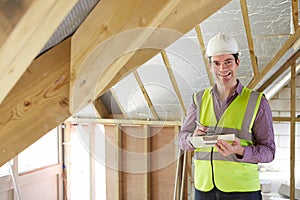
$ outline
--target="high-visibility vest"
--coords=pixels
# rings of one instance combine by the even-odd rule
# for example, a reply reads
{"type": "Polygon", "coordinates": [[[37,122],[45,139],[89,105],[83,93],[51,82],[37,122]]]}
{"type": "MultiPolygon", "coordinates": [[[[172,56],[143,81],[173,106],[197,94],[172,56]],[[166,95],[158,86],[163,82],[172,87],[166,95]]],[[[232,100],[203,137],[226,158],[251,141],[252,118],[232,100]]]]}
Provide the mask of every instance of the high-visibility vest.
{"type": "MultiPolygon", "coordinates": [[[[201,191],[209,191],[215,187],[224,192],[239,192],[256,191],[260,190],[258,167],[258,163],[249,163],[243,162],[234,155],[224,156],[213,147],[207,147],[205,148],[197,148],[194,153],[194,180],[195,188],[201,191]]],[[[211,92],[211,87],[199,93],[194,93],[194,102],[198,108],[198,114],[197,119],[201,124],[215,130],[215,134],[230,134],[234,133],[241,141],[241,145],[245,146],[252,145],[253,143],[251,130],[259,107],[262,94],[244,87],[241,94],[236,97],[226,109],[220,119],[218,121],[215,115],[213,103],[213,98],[211,92]]]]}

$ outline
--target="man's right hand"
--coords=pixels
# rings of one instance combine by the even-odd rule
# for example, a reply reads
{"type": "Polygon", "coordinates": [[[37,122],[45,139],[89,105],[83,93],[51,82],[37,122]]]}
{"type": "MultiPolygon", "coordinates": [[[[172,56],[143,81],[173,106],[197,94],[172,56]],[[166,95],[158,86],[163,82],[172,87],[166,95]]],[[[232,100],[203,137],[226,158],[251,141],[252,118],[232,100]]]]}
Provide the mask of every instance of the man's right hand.
{"type": "Polygon", "coordinates": [[[206,134],[208,127],[203,126],[203,125],[196,121],[195,123],[197,124],[196,129],[194,131],[192,136],[194,137],[197,136],[201,136],[206,135],[206,134]]]}

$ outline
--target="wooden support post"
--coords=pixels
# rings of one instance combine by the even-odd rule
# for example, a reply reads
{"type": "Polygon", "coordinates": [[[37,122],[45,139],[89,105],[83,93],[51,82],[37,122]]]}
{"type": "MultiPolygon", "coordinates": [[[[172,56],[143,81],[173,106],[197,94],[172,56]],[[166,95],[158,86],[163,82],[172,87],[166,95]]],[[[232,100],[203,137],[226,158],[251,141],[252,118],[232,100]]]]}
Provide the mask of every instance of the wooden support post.
{"type": "Polygon", "coordinates": [[[145,180],[144,186],[145,188],[145,198],[146,200],[150,200],[151,198],[151,158],[150,154],[151,150],[151,143],[150,130],[150,126],[148,125],[144,125],[144,134],[145,138],[144,151],[147,158],[146,159],[146,164],[145,177],[144,181],[145,180]]]}
{"type": "MultiPolygon", "coordinates": [[[[175,156],[178,156],[176,171],[174,186],[173,200],[179,200],[180,196],[181,184],[182,174],[183,168],[182,170],[183,164],[183,152],[179,146],[175,156]]],[[[175,126],[175,134],[177,135],[179,132],[179,126],[175,126]]]]}
{"type": "Polygon", "coordinates": [[[175,179],[174,192],[173,196],[173,200],[179,200],[180,196],[181,186],[182,173],[183,155],[182,157],[183,153],[183,152],[180,148],[179,146],[178,154],[179,152],[180,156],[177,161],[177,165],[175,179]]]}
{"type": "MultiPolygon", "coordinates": [[[[58,146],[58,162],[62,167],[63,161],[63,157],[64,159],[63,152],[64,154],[62,143],[63,145],[63,133],[65,129],[65,124],[61,124],[56,128],[57,132],[58,146]]],[[[57,199],[63,199],[63,193],[64,195],[63,188],[64,190],[63,181],[63,170],[65,169],[62,169],[62,173],[57,175],[57,189],[58,193],[57,194],[57,199]]]]}
{"type": "Polygon", "coordinates": [[[290,199],[293,200],[295,199],[295,121],[296,115],[295,117],[296,103],[296,78],[296,63],[294,62],[291,66],[291,95],[290,114],[291,118],[290,127],[290,199]]]}
{"type": "Polygon", "coordinates": [[[112,199],[117,200],[122,199],[122,187],[121,158],[121,149],[120,151],[121,145],[121,129],[119,128],[119,124],[117,123],[118,124],[113,124],[105,125],[105,155],[106,177],[106,198],[108,199],[112,199]]]}
{"type": "Polygon", "coordinates": [[[115,132],[116,144],[118,148],[116,158],[118,159],[117,162],[117,167],[118,173],[116,183],[117,184],[116,197],[115,199],[120,200],[122,199],[122,182],[123,184],[122,175],[122,157],[121,153],[122,147],[122,132],[118,124],[116,124],[115,127],[115,132]]]}
{"type": "Polygon", "coordinates": [[[62,171],[63,177],[64,195],[63,195],[64,200],[68,200],[70,196],[71,189],[71,185],[69,181],[68,180],[69,177],[71,177],[70,174],[71,173],[69,169],[71,168],[71,155],[70,144],[69,146],[71,139],[71,123],[69,122],[65,122],[65,128],[62,136],[63,148],[63,159],[62,157],[63,165],[63,173],[62,171]]]}
{"type": "Polygon", "coordinates": [[[94,200],[96,199],[95,192],[95,181],[96,183],[95,176],[95,158],[94,160],[95,152],[95,123],[90,123],[89,126],[89,155],[90,173],[90,200],[94,200]]]}
{"type": "Polygon", "coordinates": [[[188,152],[187,155],[187,166],[186,164],[187,170],[186,168],[187,172],[187,192],[188,198],[186,199],[191,200],[193,199],[191,194],[193,193],[193,182],[192,165],[192,152],[188,152]]]}
{"type": "Polygon", "coordinates": [[[187,153],[185,150],[183,157],[183,166],[181,184],[180,199],[181,200],[183,200],[184,190],[185,185],[186,171],[187,154],[187,153]]]}

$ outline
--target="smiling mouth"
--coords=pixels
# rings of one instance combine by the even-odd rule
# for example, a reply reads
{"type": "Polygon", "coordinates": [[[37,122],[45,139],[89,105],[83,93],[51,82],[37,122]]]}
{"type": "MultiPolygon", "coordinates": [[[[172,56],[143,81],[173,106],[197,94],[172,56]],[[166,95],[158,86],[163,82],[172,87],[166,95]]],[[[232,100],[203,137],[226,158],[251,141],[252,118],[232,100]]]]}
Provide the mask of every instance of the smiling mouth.
{"type": "Polygon", "coordinates": [[[224,72],[226,73],[219,73],[218,75],[222,77],[227,77],[231,75],[233,73],[229,72],[224,72]]]}

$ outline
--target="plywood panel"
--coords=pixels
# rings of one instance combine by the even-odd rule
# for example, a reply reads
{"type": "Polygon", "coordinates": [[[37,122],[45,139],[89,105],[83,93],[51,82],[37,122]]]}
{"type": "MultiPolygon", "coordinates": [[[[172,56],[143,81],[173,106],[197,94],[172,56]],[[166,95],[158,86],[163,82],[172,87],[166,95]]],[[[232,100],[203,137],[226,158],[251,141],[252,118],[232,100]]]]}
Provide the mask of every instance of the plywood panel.
{"type": "MultiPolygon", "coordinates": [[[[163,127],[145,127],[142,125],[136,126],[124,125],[120,127],[122,134],[122,140],[121,144],[122,150],[121,158],[122,170],[122,199],[138,200],[143,199],[172,199],[174,187],[176,170],[176,157],[175,155],[177,147],[175,141],[175,129],[171,127],[161,128],[163,127]],[[148,166],[150,161],[150,169],[148,166]]],[[[107,179],[106,183],[107,187],[107,199],[115,199],[115,192],[118,187],[118,172],[107,164],[106,170],[107,174],[107,179]]],[[[106,143],[113,143],[117,142],[113,126],[109,125],[105,125],[106,137],[106,143]]],[[[106,156],[110,163],[117,163],[115,152],[106,148],[106,156]]]]}
{"type": "Polygon", "coordinates": [[[163,128],[163,129],[159,127],[155,128],[151,127],[151,133],[153,136],[151,142],[152,152],[156,151],[160,152],[158,157],[152,157],[151,161],[152,171],[151,177],[152,185],[151,183],[152,191],[152,199],[162,200],[167,199],[172,199],[173,197],[176,169],[176,159],[175,152],[176,146],[174,142],[174,136],[175,136],[173,127],[167,127],[163,128]],[[164,148],[168,148],[168,151],[164,150],[164,148]]]}
{"type": "Polygon", "coordinates": [[[144,183],[145,175],[147,172],[147,155],[144,151],[145,145],[145,141],[149,138],[143,137],[144,131],[143,126],[127,126],[122,128],[122,132],[123,136],[122,145],[124,151],[125,151],[122,155],[123,180],[123,198],[133,200],[146,199],[147,194],[147,190],[145,190],[144,183]]]}

